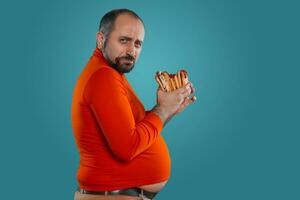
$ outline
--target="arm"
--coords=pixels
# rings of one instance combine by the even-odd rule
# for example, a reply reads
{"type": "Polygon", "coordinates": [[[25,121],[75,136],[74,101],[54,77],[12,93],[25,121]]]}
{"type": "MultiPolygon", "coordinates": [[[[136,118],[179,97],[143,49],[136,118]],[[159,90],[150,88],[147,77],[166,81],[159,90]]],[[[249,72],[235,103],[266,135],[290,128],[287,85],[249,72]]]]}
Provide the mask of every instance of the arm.
{"type": "Polygon", "coordinates": [[[159,136],[163,126],[161,119],[153,112],[147,112],[147,113],[144,119],[137,123],[136,123],[128,100],[126,94],[126,90],[122,83],[121,77],[113,69],[103,68],[95,72],[89,80],[87,84],[83,95],[87,103],[89,104],[98,124],[101,129],[108,144],[115,156],[121,160],[125,161],[129,161],[150,147],[156,140],[159,136]]]}
{"type": "Polygon", "coordinates": [[[161,120],[163,124],[164,127],[169,121],[170,121],[173,116],[170,116],[168,117],[163,110],[159,105],[155,105],[151,110],[145,112],[147,113],[152,112],[156,114],[161,120]]]}

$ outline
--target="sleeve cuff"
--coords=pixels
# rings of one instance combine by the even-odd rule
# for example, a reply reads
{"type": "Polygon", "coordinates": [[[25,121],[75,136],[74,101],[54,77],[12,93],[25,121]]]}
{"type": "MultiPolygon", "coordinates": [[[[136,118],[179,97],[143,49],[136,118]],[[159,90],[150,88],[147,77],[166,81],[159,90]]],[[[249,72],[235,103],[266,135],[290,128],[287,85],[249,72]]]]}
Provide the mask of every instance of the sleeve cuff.
{"type": "Polygon", "coordinates": [[[158,132],[161,132],[163,128],[163,123],[159,116],[153,112],[152,111],[148,111],[147,110],[145,119],[155,126],[157,128],[158,132]]]}

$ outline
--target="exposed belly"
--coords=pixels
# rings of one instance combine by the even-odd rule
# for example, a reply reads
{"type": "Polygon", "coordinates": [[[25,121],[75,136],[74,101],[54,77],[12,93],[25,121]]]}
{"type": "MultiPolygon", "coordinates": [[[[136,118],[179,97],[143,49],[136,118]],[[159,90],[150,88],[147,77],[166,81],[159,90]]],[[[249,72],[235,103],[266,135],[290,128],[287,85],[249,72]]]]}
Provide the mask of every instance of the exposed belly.
{"type": "Polygon", "coordinates": [[[168,180],[166,180],[166,181],[153,184],[140,186],[139,188],[152,192],[158,192],[163,189],[166,184],[168,180]]]}

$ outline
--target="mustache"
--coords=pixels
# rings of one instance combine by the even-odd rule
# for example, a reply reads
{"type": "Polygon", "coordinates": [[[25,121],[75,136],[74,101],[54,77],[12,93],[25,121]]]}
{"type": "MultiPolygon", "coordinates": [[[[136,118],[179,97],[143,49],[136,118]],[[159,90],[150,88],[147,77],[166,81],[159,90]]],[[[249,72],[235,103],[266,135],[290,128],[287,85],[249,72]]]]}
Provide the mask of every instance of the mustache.
{"type": "Polygon", "coordinates": [[[132,55],[128,54],[127,55],[119,58],[119,61],[121,59],[125,59],[129,61],[135,61],[135,59],[132,55]]]}

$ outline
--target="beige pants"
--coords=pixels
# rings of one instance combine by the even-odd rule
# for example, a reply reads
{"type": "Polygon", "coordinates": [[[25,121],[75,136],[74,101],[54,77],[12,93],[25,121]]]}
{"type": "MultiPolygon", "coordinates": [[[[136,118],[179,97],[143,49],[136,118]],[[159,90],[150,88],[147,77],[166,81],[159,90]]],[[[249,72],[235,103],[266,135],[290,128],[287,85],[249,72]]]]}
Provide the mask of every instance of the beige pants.
{"type": "Polygon", "coordinates": [[[74,196],[74,200],[151,200],[147,198],[136,197],[123,195],[106,195],[108,196],[103,195],[99,195],[85,194],[81,194],[77,191],[76,191],[74,196]]]}

